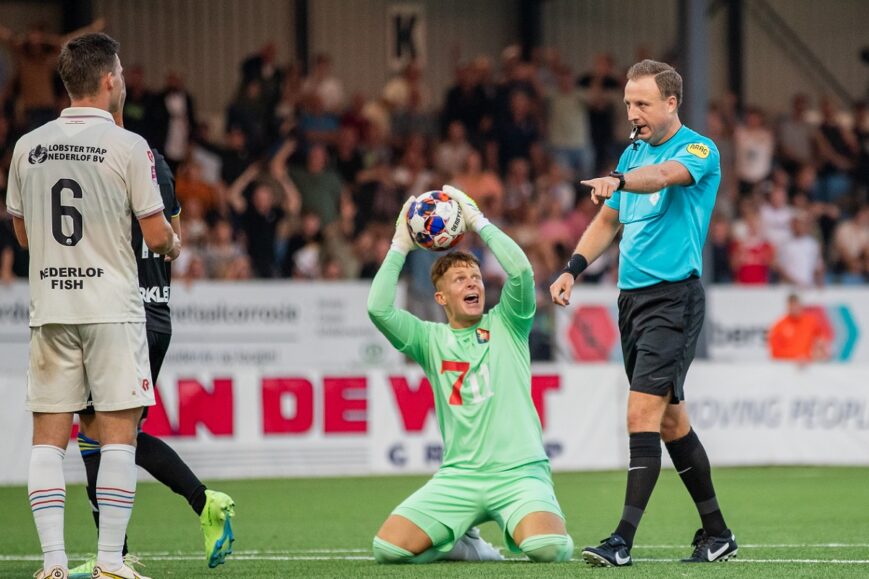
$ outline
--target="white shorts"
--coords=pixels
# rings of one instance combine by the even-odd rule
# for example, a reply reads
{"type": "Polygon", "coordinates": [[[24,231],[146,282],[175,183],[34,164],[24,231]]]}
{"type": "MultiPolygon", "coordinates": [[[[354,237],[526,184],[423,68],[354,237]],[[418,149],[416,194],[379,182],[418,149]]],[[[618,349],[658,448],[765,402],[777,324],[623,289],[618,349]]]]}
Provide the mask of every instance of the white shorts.
{"type": "Polygon", "coordinates": [[[155,397],[149,362],[145,323],[102,323],[98,324],[50,324],[31,328],[30,349],[30,360],[26,406],[29,411],[52,413],[75,412],[85,408],[90,393],[95,411],[113,411],[155,405],[155,397]]]}

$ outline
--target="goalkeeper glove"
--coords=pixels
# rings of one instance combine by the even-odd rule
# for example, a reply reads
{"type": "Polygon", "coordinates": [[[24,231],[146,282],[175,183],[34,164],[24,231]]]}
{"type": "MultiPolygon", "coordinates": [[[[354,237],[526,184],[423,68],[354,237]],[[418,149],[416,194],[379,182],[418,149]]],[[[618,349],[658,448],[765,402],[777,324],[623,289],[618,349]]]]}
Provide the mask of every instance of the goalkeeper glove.
{"type": "Polygon", "coordinates": [[[414,196],[410,196],[405,202],[396,220],[396,226],[395,233],[392,240],[391,249],[398,251],[404,255],[406,255],[417,247],[412,238],[407,223],[407,214],[411,206],[416,200],[414,196]]]}
{"type": "Polygon", "coordinates": [[[444,185],[442,190],[458,202],[461,207],[466,227],[474,229],[478,233],[490,222],[482,213],[473,199],[462,191],[450,185],[444,185]]]}

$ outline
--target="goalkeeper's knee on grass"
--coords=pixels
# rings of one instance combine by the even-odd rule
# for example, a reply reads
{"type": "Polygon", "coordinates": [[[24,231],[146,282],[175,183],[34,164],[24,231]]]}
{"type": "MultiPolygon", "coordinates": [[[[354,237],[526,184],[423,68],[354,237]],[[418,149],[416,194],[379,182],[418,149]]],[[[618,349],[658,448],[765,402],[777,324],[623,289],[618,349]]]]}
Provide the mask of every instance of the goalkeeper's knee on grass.
{"type": "Polygon", "coordinates": [[[523,553],[534,562],[543,563],[569,561],[573,555],[574,545],[572,538],[568,535],[554,534],[543,534],[529,537],[524,540],[519,546],[523,553]]]}
{"type": "Polygon", "coordinates": [[[381,564],[418,564],[429,563],[443,558],[444,553],[431,548],[417,555],[407,550],[397,546],[379,537],[375,536],[372,547],[375,560],[381,564]]]}
{"type": "Polygon", "coordinates": [[[411,552],[395,545],[376,536],[373,541],[373,552],[375,560],[379,563],[384,564],[392,564],[409,563],[414,556],[411,552]]]}

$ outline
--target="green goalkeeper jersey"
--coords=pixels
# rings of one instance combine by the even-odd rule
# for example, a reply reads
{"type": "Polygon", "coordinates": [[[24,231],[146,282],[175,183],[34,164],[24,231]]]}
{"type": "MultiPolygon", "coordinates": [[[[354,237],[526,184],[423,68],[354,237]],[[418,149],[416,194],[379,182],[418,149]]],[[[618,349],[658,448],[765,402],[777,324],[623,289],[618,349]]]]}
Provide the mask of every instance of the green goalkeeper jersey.
{"type": "Polygon", "coordinates": [[[483,316],[478,324],[466,329],[453,329],[448,324],[423,321],[406,311],[395,308],[394,300],[397,283],[405,258],[401,252],[390,251],[373,281],[368,303],[369,316],[378,328],[398,350],[408,355],[421,365],[433,390],[437,416],[444,447],[442,469],[501,471],[547,459],[543,446],[541,424],[531,397],[531,370],[528,340],[536,308],[535,288],[531,264],[519,246],[491,223],[482,229],[481,236],[508,275],[499,303],[483,316]]]}

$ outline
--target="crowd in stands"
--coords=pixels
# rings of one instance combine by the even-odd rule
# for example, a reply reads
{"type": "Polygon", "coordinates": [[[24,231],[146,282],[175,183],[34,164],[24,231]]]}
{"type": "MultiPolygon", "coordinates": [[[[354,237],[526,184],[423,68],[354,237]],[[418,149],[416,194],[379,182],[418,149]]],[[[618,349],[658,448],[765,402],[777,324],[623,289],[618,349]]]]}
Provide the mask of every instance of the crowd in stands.
{"type": "MultiPolygon", "coordinates": [[[[374,95],[355,91],[336,76],[330,54],[316,54],[309,71],[279,62],[271,42],[239,64],[239,83],[218,133],[197,114],[196,101],[179,74],[169,71],[161,88],[148,86],[141,66],[126,67],[125,125],[163,153],[176,175],[176,191],[182,205],[183,254],[172,270],[176,279],[355,279],[372,277],[389,248],[396,214],[406,198],[452,183],[477,199],[484,212],[524,247],[535,268],[543,304],[551,276],[558,272],[598,209],[576,185],[578,177],[602,175],[612,169],[630,133],[621,102],[625,71],[607,54],[595,56],[591,70],[575,70],[552,49],[538,51],[526,62],[517,47],[507,47],[496,62],[485,56],[455,62],[455,79],[440,101],[430,92],[423,69],[412,62],[374,95]]],[[[717,283],[755,284],[788,283],[805,288],[828,283],[857,284],[869,281],[869,119],[865,103],[844,111],[829,97],[815,101],[797,93],[780,116],[753,106],[738,107],[733,97],[717,98],[709,108],[707,133],[719,146],[724,176],[710,233],[712,279],[717,283]]],[[[68,102],[53,73],[58,40],[35,29],[22,37],[0,30],[19,72],[0,91],[0,193],[5,197],[5,179],[16,137],[53,117],[68,102]]],[[[10,222],[0,202],[0,280],[26,275],[26,255],[12,241],[10,222]]],[[[436,255],[414,251],[409,264],[410,289],[429,296],[428,268],[436,255]]],[[[615,245],[582,276],[585,283],[614,283],[618,254],[615,245]]],[[[476,245],[487,281],[497,286],[502,272],[491,255],[476,245]]]]}

